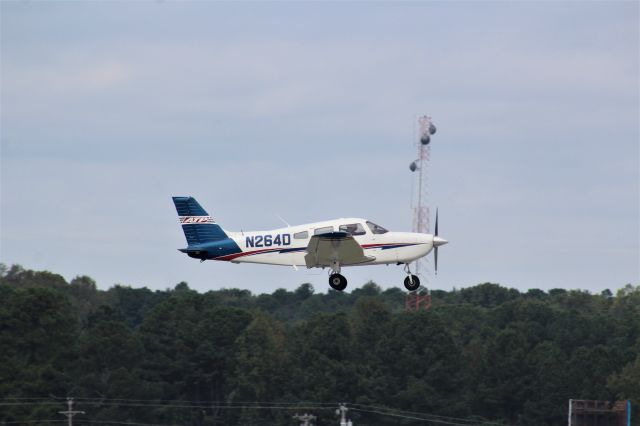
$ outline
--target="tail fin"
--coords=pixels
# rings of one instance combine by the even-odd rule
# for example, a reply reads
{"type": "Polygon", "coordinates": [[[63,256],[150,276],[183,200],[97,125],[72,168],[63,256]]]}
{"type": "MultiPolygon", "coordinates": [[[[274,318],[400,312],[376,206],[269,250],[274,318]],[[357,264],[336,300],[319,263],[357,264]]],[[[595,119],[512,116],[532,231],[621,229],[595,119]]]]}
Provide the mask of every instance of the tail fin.
{"type": "Polygon", "coordinates": [[[227,238],[227,234],[224,231],[200,205],[193,197],[172,197],[189,247],[192,246],[221,240],[227,238]]]}

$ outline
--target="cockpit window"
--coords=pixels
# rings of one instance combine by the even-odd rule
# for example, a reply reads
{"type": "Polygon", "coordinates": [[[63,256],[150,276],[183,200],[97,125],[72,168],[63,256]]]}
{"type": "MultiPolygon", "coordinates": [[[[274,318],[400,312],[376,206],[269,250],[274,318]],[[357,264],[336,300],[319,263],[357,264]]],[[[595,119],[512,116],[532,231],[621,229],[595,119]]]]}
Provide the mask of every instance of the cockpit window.
{"type": "Polygon", "coordinates": [[[355,223],[353,224],[340,225],[339,230],[340,231],[348,233],[349,235],[353,235],[355,236],[360,235],[364,235],[367,233],[361,223],[355,223]]]}
{"type": "Polygon", "coordinates": [[[367,224],[373,234],[383,234],[388,232],[389,231],[381,226],[369,221],[366,221],[367,224]]]}

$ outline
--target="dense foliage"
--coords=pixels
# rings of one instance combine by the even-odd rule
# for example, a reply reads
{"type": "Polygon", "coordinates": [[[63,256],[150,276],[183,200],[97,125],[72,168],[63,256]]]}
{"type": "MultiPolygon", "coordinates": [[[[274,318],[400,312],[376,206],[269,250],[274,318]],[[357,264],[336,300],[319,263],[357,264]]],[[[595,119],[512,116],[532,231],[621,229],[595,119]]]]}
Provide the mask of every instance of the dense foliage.
{"type": "MultiPolygon", "coordinates": [[[[337,424],[334,411],[339,401],[351,404],[350,416],[356,425],[432,424],[425,421],[382,414],[386,408],[476,420],[473,424],[552,425],[565,424],[568,399],[632,399],[636,405],[640,402],[640,287],[628,285],[613,294],[608,290],[596,295],[584,291],[530,290],[525,293],[488,283],[449,292],[435,290],[430,311],[404,312],[404,291],[394,288],[382,291],[374,282],[348,293],[318,293],[307,283],[292,292],[280,289],[271,294],[254,295],[249,290],[227,289],[198,293],[183,282],[166,291],[116,286],[106,291],[97,290],[94,280],[83,275],[67,282],[59,275],[0,265],[0,425],[62,418],[57,412],[66,408],[63,397],[76,396],[77,408],[87,413],[74,419],[75,425],[132,423],[198,425],[296,424],[291,415],[308,411],[318,416],[317,425],[337,424]]],[[[448,419],[451,424],[462,424],[461,420],[448,419]]]]}

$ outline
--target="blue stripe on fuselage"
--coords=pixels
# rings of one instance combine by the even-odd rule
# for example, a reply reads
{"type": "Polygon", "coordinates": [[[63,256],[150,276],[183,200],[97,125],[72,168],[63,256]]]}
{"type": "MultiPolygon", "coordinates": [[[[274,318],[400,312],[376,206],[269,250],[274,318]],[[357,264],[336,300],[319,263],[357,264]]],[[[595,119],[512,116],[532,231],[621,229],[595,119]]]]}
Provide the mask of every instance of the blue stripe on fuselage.
{"type": "Polygon", "coordinates": [[[283,249],[278,252],[280,253],[288,253],[300,251],[305,251],[307,247],[305,245],[304,247],[292,248],[283,249]]]}

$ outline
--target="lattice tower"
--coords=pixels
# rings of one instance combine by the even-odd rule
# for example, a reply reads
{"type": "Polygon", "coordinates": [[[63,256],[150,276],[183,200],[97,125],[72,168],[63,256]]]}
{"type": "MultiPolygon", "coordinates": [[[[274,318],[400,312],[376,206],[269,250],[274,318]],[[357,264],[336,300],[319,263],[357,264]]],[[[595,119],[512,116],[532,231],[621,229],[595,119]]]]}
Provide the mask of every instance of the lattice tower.
{"type": "MultiPolygon", "coordinates": [[[[429,188],[429,174],[430,146],[431,134],[435,133],[435,128],[429,116],[423,116],[418,119],[419,129],[419,134],[416,142],[418,153],[418,158],[412,163],[411,167],[412,171],[417,172],[414,177],[415,181],[412,207],[413,211],[413,231],[421,233],[430,233],[429,188]]],[[[429,263],[427,257],[423,257],[415,262],[415,272],[425,280],[425,285],[429,274],[429,263]]]]}

